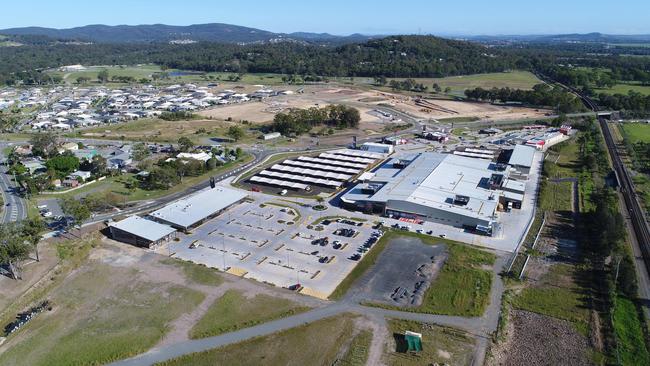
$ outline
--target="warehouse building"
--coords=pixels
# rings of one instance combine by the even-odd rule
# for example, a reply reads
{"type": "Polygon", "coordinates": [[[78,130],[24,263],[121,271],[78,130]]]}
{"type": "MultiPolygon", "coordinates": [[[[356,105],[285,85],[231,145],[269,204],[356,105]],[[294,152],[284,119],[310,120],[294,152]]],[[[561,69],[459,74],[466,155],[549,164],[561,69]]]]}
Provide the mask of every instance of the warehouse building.
{"type": "Polygon", "coordinates": [[[118,222],[111,223],[109,226],[109,232],[112,239],[140,247],[151,248],[170,240],[176,236],[176,229],[166,225],[162,224],[134,215],[118,222]]]}
{"type": "Polygon", "coordinates": [[[426,152],[418,154],[396,157],[385,163],[363,182],[351,189],[340,198],[345,208],[378,213],[395,218],[406,218],[437,222],[458,227],[468,227],[490,233],[496,224],[496,213],[500,199],[503,194],[502,186],[508,179],[508,171],[501,165],[490,161],[455,155],[426,152]]]}
{"type": "Polygon", "coordinates": [[[220,186],[213,188],[209,188],[198,193],[176,201],[156,211],[152,212],[149,216],[160,223],[166,224],[183,231],[187,231],[220,214],[232,206],[243,201],[248,195],[240,191],[220,186]]]}
{"type": "Polygon", "coordinates": [[[532,166],[535,153],[535,148],[529,146],[521,145],[516,145],[508,161],[508,165],[511,167],[513,175],[515,175],[526,178],[530,172],[532,166]]]}

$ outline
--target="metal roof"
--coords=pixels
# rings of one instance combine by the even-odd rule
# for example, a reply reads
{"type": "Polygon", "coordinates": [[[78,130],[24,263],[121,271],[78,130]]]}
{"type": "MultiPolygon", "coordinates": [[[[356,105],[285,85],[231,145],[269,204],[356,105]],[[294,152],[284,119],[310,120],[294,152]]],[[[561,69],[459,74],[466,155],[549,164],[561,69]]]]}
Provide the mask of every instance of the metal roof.
{"type": "Polygon", "coordinates": [[[296,159],[302,161],[307,161],[307,162],[323,164],[337,166],[350,168],[365,169],[368,164],[363,164],[348,162],[341,161],[322,158],[316,158],[305,156],[301,156],[296,159]]]}
{"type": "Polygon", "coordinates": [[[248,195],[240,191],[220,186],[213,188],[209,188],[195,194],[174,202],[150,214],[151,217],[160,219],[179,226],[187,228],[208,217],[224,209],[246,197],[248,195]]]}
{"type": "Polygon", "coordinates": [[[289,182],[276,179],[269,178],[256,176],[252,176],[249,180],[253,182],[272,185],[289,188],[296,189],[308,190],[309,186],[305,184],[299,183],[289,182]]]}
{"type": "Polygon", "coordinates": [[[162,224],[134,215],[118,222],[111,223],[110,226],[153,242],[157,241],[176,231],[177,230],[167,225],[162,224]]]}
{"type": "Polygon", "coordinates": [[[486,182],[494,171],[494,163],[488,161],[449,154],[427,152],[411,157],[401,157],[401,160],[411,160],[404,169],[394,168],[390,161],[377,170],[375,178],[369,180],[369,183],[385,183],[381,189],[374,194],[365,194],[361,191],[367,184],[358,185],[343,196],[348,201],[386,202],[388,206],[391,202],[402,201],[440,209],[465,216],[490,219],[496,208],[500,192],[488,189],[486,182]],[[468,203],[464,206],[454,205],[453,200],[456,195],[461,195],[469,197],[468,203]]]}
{"type": "MultiPolygon", "coordinates": [[[[361,157],[368,158],[376,160],[385,158],[387,154],[366,151],[358,150],[345,149],[341,150],[332,151],[331,153],[335,154],[351,156],[356,157],[361,157]]],[[[374,143],[363,143],[366,144],[385,145],[387,144],[374,143]]],[[[387,145],[390,146],[392,145],[387,145]]]]}
{"type": "Polygon", "coordinates": [[[516,166],[531,167],[533,160],[535,152],[535,148],[529,146],[521,145],[516,145],[508,163],[510,165],[516,166]]]}
{"type": "Polygon", "coordinates": [[[347,181],[353,177],[353,175],[342,174],[333,172],[329,172],[321,170],[289,166],[279,164],[275,164],[268,169],[273,170],[279,171],[311,176],[331,179],[347,181]]]}
{"type": "Polygon", "coordinates": [[[299,175],[285,173],[272,171],[268,170],[264,170],[260,172],[259,171],[258,175],[284,179],[308,183],[313,184],[324,185],[334,187],[340,187],[342,184],[342,182],[331,180],[311,177],[299,175]]]}
{"type": "Polygon", "coordinates": [[[373,163],[376,159],[372,159],[360,157],[353,157],[345,155],[334,154],[328,153],[322,153],[318,155],[321,158],[336,160],[367,165],[373,163]]]}
{"type": "Polygon", "coordinates": [[[286,160],[281,163],[285,165],[290,165],[302,167],[336,172],[355,175],[361,171],[361,169],[351,168],[347,167],[333,166],[324,164],[314,163],[303,161],[286,160]]]}

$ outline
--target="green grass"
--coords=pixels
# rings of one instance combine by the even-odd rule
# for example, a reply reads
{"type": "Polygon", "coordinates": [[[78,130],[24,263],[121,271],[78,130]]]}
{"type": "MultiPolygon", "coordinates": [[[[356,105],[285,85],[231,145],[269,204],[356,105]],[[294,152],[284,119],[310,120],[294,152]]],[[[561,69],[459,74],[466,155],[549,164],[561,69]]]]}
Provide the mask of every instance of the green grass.
{"type": "Polygon", "coordinates": [[[473,122],[478,121],[481,119],[478,117],[473,116],[469,117],[454,117],[438,119],[439,122],[448,123],[454,123],[473,122]]]}
{"type": "Polygon", "coordinates": [[[449,240],[431,237],[414,233],[391,231],[386,233],[353,270],[339,285],[329,298],[338,299],[342,297],[357,279],[362,276],[368,268],[375,264],[379,256],[385,247],[391,240],[400,236],[408,236],[420,239],[423,243],[431,245],[443,243],[447,248],[448,258],[434,281],[424,294],[423,302],[420,306],[403,308],[382,304],[369,303],[365,305],[423,313],[466,316],[478,316],[482,315],[489,302],[489,297],[492,281],[492,271],[480,267],[493,265],[496,258],[495,254],[476,248],[449,240]]]}
{"type": "Polygon", "coordinates": [[[190,331],[190,338],[195,339],[209,337],[225,333],[234,331],[277,319],[289,316],[309,310],[310,308],[300,305],[290,300],[259,294],[252,298],[247,298],[241,293],[235,290],[228,290],[223,296],[214,302],[203,316],[190,331]]]}
{"type": "Polygon", "coordinates": [[[190,262],[172,258],[168,258],[161,261],[161,263],[181,268],[186,278],[197,284],[211,286],[218,286],[223,283],[223,279],[219,273],[214,269],[202,265],[196,264],[190,262]]]}
{"type": "Polygon", "coordinates": [[[562,182],[554,183],[556,182],[544,181],[540,191],[540,207],[542,210],[555,211],[572,211],[572,190],[573,182],[562,182]]]}
{"type": "Polygon", "coordinates": [[[363,330],[354,337],[346,352],[336,365],[344,366],[364,366],[366,365],[373,334],[370,330],[363,330]]]}
{"type": "Polygon", "coordinates": [[[650,95],[650,86],[645,85],[631,84],[623,83],[619,83],[610,88],[597,88],[595,93],[619,94],[627,95],[629,91],[633,91],[639,93],[643,95],[650,95]]]}
{"type": "Polygon", "coordinates": [[[251,339],[235,344],[207,351],[195,353],[157,364],[161,366],[212,366],[217,365],[240,366],[246,365],[269,366],[281,365],[290,366],[319,365],[331,365],[335,364],[339,350],[344,347],[354,329],[353,316],[344,313],[344,315],[325,319],[266,336],[251,339]]]}
{"type": "Polygon", "coordinates": [[[112,267],[95,263],[90,269],[77,273],[47,298],[52,301],[54,308],[52,312],[39,315],[22,330],[14,343],[10,337],[6,350],[0,357],[0,365],[91,365],[108,363],[144,352],[161,340],[168,330],[170,322],[199,304],[205,298],[202,293],[181,286],[155,284],[136,280],[137,271],[133,269],[112,267]]]}
{"type": "Polygon", "coordinates": [[[635,143],[640,142],[650,143],[650,124],[646,123],[622,123],[620,125],[624,132],[624,135],[629,139],[631,143],[635,143]]]}
{"type": "Polygon", "coordinates": [[[404,320],[388,320],[388,328],[392,338],[396,340],[396,349],[387,349],[386,358],[388,365],[413,366],[437,364],[454,365],[470,365],[472,362],[475,343],[475,339],[462,331],[450,328],[404,320]],[[406,330],[422,334],[422,344],[423,350],[416,354],[405,352],[403,335],[406,330]]]}
{"type": "Polygon", "coordinates": [[[585,294],[581,293],[580,288],[573,283],[572,279],[574,271],[573,266],[564,264],[555,264],[550,268],[549,272],[545,274],[536,286],[526,287],[520,293],[513,297],[512,302],[513,307],[519,309],[529,311],[572,322],[582,334],[586,334],[589,326],[589,309],[586,308],[585,301],[585,294]]]}
{"type": "Polygon", "coordinates": [[[645,342],[642,324],[639,318],[639,314],[634,303],[628,299],[622,297],[618,297],[613,312],[613,322],[614,330],[618,343],[618,351],[622,365],[650,365],[650,356],[645,342]]]}

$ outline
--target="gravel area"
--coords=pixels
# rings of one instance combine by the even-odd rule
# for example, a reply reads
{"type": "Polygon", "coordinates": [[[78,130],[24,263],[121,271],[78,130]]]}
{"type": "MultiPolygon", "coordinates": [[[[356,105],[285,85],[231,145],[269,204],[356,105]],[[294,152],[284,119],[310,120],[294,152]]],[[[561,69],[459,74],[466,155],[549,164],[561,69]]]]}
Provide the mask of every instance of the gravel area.
{"type": "Polygon", "coordinates": [[[511,310],[506,344],[505,348],[493,350],[492,356],[488,365],[510,366],[563,365],[581,366],[593,364],[588,356],[589,343],[587,338],[578,333],[573,325],[569,322],[526,311],[511,310]]]}

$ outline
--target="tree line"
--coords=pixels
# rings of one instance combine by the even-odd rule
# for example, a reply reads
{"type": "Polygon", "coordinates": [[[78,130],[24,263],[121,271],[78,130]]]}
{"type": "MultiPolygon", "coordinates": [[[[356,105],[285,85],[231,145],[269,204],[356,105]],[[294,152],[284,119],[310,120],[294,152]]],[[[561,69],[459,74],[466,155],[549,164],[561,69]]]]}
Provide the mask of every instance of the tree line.
{"type": "Polygon", "coordinates": [[[583,111],[584,107],[581,101],[574,95],[565,91],[564,89],[557,87],[552,87],[547,84],[536,84],[532,90],[528,90],[505,88],[499,88],[485,89],[480,87],[472,89],[465,90],[466,97],[473,100],[505,103],[510,102],[518,102],[529,105],[540,106],[544,106],[554,108],[560,113],[567,113],[583,111]]]}
{"type": "Polygon", "coordinates": [[[342,105],[329,105],[323,108],[312,107],[307,109],[291,109],[287,112],[279,113],[274,117],[274,120],[270,128],[273,131],[279,132],[285,136],[298,135],[309,132],[314,127],[325,125],[334,128],[342,129],[349,128],[357,128],[361,119],[359,111],[355,108],[342,105]]]}

